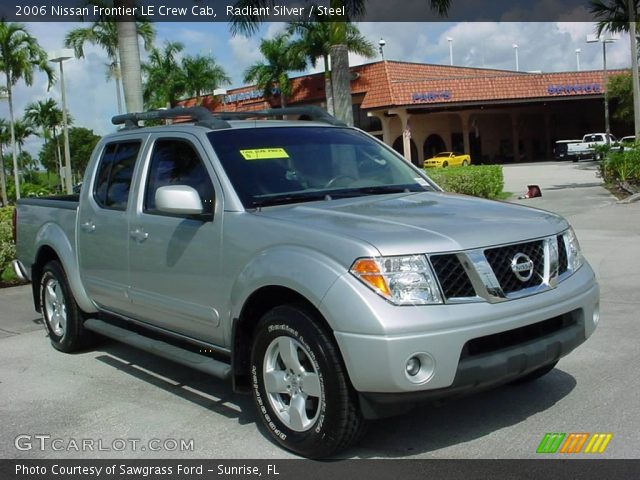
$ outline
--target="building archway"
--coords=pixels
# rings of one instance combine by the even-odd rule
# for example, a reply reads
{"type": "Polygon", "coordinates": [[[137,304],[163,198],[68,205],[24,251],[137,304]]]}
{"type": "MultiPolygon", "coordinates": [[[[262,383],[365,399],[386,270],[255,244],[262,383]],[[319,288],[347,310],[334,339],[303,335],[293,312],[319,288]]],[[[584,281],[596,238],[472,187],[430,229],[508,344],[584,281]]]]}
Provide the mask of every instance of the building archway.
{"type": "MultiPolygon", "coordinates": [[[[419,163],[418,152],[415,142],[411,138],[410,143],[411,162],[416,166],[420,167],[419,163]]],[[[401,155],[404,155],[403,140],[403,136],[401,135],[397,137],[392,146],[393,149],[401,155]]]]}
{"type": "Polygon", "coordinates": [[[441,136],[436,134],[432,134],[427,137],[424,144],[423,149],[424,158],[427,159],[432,157],[438,153],[446,151],[447,148],[445,143],[441,136]]]}

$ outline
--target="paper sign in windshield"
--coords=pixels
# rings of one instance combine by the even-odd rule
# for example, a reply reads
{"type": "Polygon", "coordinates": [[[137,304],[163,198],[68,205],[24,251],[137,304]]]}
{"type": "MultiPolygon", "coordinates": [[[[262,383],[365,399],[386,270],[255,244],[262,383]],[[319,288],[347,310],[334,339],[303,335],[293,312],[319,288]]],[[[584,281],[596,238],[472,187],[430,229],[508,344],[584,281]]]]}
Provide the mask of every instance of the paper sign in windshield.
{"type": "Polygon", "coordinates": [[[245,160],[253,160],[276,159],[283,159],[290,158],[286,151],[282,148],[261,148],[259,149],[250,149],[240,150],[241,154],[245,160]]]}

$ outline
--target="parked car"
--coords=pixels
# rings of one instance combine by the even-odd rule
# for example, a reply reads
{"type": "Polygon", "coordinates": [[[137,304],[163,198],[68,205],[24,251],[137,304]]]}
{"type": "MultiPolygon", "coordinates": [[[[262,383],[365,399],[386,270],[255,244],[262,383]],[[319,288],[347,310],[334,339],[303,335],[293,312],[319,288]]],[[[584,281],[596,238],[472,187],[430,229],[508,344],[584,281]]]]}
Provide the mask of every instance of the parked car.
{"type": "Polygon", "coordinates": [[[443,152],[435,155],[435,156],[424,161],[424,167],[427,168],[441,167],[458,166],[467,166],[471,164],[471,159],[469,155],[453,152],[443,152]]]}
{"type": "Polygon", "coordinates": [[[619,143],[620,145],[620,151],[623,151],[629,149],[635,145],[636,139],[635,135],[630,135],[632,136],[626,136],[621,138],[619,143]]]}
{"type": "Polygon", "coordinates": [[[120,115],[112,120],[127,127],[102,139],[93,151],[79,196],[19,200],[15,214],[17,248],[16,273],[33,282],[33,298],[54,349],[70,353],[89,346],[97,333],[231,382],[234,392],[252,394],[260,420],[273,439],[287,449],[307,457],[326,457],[350,446],[361,436],[366,420],[404,413],[419,403],[517,381],[531,381],[551,371],[558,361],[593,334],[599,319],[599,286],[569,223],[558,215],[517,205],[446,193],[388,146],[360,130],[347,127],[318,108],[295,108],[215,116],[202,107],[120,115]],[[197,123],[138,128],[138,121],[190,117],[197,123]],[[307,114],[313,121],[244,121],[233,118],[307,114]]]}
{"type": "Polygon", "coordinates": [[[578,144],[582,142],[582,140],[577,140],[560,140],[555,142],[554,151],[554,155],[556,160],[567,160],[571,159],[568,152],[570,144],[578,144]]]}
{"type": "Polygon", "coordinates": [[[603,133],[593,133],[584,135],[581,143],[569,143],[567,146],[567,155],[575,162],[584,159],[591,159],[598,160],[598,156],[595,147],[601,145],[609,145],[613,147],[618,146],[618,142],[614,135],[603,133]]]}

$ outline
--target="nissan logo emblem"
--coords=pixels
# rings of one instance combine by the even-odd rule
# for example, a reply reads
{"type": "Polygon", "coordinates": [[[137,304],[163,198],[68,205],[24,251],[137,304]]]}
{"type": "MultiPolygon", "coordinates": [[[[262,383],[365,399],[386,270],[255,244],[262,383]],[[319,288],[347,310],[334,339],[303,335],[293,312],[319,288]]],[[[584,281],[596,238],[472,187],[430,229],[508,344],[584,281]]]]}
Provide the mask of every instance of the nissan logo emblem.
{"type": "Polygon", "coordinates": [[[514,274],[520,281],[525,282],[531,279],[533,275],[534,271],[534,263],[529,256],[523,253],[517,253],[513,258],[511,262],[511,269],[514,274]]]}

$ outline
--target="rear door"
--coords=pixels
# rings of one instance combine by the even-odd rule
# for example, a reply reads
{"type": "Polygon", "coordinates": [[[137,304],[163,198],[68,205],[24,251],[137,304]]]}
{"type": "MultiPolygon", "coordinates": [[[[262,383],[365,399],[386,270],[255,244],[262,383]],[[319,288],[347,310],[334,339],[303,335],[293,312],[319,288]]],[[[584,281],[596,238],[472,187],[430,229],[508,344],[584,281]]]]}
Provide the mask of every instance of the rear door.
{"type": "Polygon", "coordinates": [[[223,204],[221,190],[205,152],[196,136],[177,132],[170,137],[157,135],[150,138],[150,157],[140,178],[139,192],[136,207],[131,217],[129,244],[130,253],[131,295],[135,317],[148,323],[176,332],[213,343],[222,344],[222,335],[218,310],[222,301],[222,289],[216,288],[216,283],[219,279],[223,204]],[[187,185],[199,192],[205,213],[201,218],[174,215],[161,212],[155,208],[155,193],[158,187],[169,185],[187,185]]]}
{"type": "Polygon", "coordinates": [[[132,199],[130,194],[133,178],[143,146],[143,137],[129,136],[114,142],[107,142],[103,148],[87,188],[83,188],[78,216],[77,239],[80,270],[82,281],[91,299],[102,308],[119,313],[127,314],[129,310],[128,288],[129,282],[129,232],[127,208],[132,199]]]}

